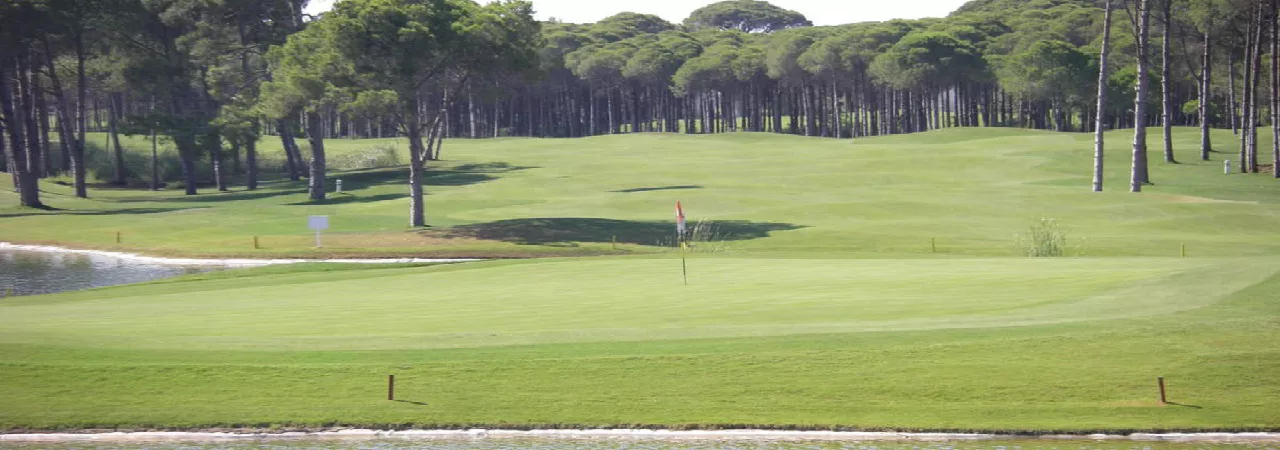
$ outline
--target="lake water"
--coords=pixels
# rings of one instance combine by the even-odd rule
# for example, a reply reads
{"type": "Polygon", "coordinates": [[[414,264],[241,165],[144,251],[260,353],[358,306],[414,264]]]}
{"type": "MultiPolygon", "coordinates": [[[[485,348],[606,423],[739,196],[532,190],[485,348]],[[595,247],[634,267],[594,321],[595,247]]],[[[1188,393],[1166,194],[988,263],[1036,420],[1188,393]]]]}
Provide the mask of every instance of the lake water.
{"type": "Polygon", "coordinates": [[[402,439],[350,440],[339,439],[325,440],[268,440],[237,440],[214,442],[126,442],[108,443],[104,442],[48,443],[0,443],[0,449],[47,450],[92,449],[225,450],[263,449],[268,450],[341,450],[358,449],[381,450],[403,449],[410,450],[1187,450],[1200,449],[1233,450],[1280,449],[1276,443],[1248,444],[1226,444],[1114,441],[1056,440],[945,442],[870,442],[711,440],[690,440],[670,441],[635,439],[502,439],[424,440],[402,439]]]}
{"type": "Polygon", "coordinates": [[[135,283],[219,269],[218,267],[168,265],[131,260],[117,257],[92,254],[43,252],[0,248],[0,296],[41,294],[135,283]]]}

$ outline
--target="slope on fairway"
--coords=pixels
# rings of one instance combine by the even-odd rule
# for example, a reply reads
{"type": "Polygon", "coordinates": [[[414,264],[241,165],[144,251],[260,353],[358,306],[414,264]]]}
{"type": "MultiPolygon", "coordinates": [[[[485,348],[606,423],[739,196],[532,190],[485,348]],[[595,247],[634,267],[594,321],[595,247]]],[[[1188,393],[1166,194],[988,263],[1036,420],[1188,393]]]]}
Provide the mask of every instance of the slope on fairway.
{"type": "MultiPolygon", "coordinates": [[[[1011,256],[1019,254],[1018,236],[1040,218],[1055,219],[1068,235],[1071,252],[1094,256],[1176,256],[1185,242],[1191,256],[1271,255],[1280,252],[1280,242],[1268,238],[1280,224],[1280,182],[1261,175],[1222,176],[1220,162],[1184,158],[1183,164],[1152,163],[1153,184],[1141,195],[1127,193],[1128,152],[1113,149],[1108,158],[1108,192],[1089,193],[1091,136],[1010,129],[952,129],[935,132],[848,141],[763,134],[606,136],[586,139],[450,140],[445,162],[433,163],[428,178],[427,216],[434,229],[407,231],[404,168],[335,172],[346,191],[320,203],[308,201],[304,182],[272,181],[258,192],[203,193],[190,199],[174,189],[156,194],[138,190],[93,189],[90,200],[73,199],[67,187],[46,183],[45,200],[59,211],[15,210],[13,193],[0,193],[0,240],[55,243],[157,253],[259,256],[419,254],[441,256],[530,256],[650,252],[657,243],[670,240],[672,204],[682,199],[690,218],[719,221],[726,248],[735,252],[795,256],[931,255],[935,239],[937,252],[950,255],[1011,256]],[[323,250],[316,250],[303,218],[310,214],[330,214],[333,228],[323,250]],[[253,249],[253,236],[260,237],[262,249],[253,249]],[[116,232],[123,232],[123,244],[115,244],[116,232]]],[[[404,145],[403,140],[333,141],[334,158],[384,146],[404,145]]],[[[1195,148],[1196,129],[1177,129],[1178,149],[1195,148]]],[[[1115,132],[1109,142],[1125,142],[1124,131],[1115,132]]],[[[1231,142],[1230,132],[1223,132],[1218,142],[1231,142]]]]}

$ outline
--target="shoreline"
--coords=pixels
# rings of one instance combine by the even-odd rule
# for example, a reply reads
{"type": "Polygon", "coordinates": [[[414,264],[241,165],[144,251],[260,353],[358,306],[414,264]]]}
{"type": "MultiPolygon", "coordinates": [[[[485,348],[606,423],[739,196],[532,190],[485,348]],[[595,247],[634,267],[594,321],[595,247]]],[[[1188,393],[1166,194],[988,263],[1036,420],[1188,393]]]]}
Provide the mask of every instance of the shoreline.
{"type": "Polygon", "coordinates": [[[484,261],[484,259],[416,258],[356,258],[312,259],[290,258],[263,259],[241,258],[174,258],[147,256],[138,254],[100,250],[76,249],[56,246],[15,244],[0,241],[0,250],[10,250],[56,254],[78,254],[82,255],[114,258],[131,261],[163,265],[182,266],[260,267],[274,265],[308,263],[384,264],[400,264],[415,263],[446,264],[484,261]]]}
{"type": "Polygon", "coordinates": [[[1106,441],[1204,443],[1280,443],[1280,433],[1156,433],[1108,434],[1044,434],[922,433],[838,431],[780,431],[753,429],[731,430],[576,429],[546,429],[524,430],[500,429],[432,430],[425,429],[409,430],[342,429],[318,431],[276,431],[257,429],[216,431],[190,431],[22,433],[8,434],[0,433],[0,442],[87,442],[187,441],[346,439],[366,440],[385,439],[425,440],[498,439],[568,440],[585,439],[620,439],[678,441],[684,440],[697,441],[837,441],[858,442],[895,441],[918,442],[1036,440],[1057,441],[1106,441]]]}

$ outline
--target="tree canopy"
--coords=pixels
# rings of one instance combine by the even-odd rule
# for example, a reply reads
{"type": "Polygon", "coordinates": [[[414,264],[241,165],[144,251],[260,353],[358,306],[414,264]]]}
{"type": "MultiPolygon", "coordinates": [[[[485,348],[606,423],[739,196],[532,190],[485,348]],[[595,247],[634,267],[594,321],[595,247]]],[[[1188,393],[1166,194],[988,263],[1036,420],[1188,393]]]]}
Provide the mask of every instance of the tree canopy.
{"type": "Polygon", "coordinates": [[[767,33],[792,28],[813,26],[812,22],[799,12],[783,9],[765,1],[757,0],[726,0],[705,6],[696,10],[684,21],[685,25],[694,28],[713,28],[725,30],[736,30],[749,33],[767,33]]]}

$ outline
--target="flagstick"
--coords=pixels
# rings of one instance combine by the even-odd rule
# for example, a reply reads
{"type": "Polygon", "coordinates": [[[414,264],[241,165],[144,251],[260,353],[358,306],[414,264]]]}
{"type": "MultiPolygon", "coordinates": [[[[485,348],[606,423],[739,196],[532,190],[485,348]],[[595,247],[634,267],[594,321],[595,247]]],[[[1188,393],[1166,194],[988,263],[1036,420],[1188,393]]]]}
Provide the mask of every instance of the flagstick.
{"type": "Polygon", "coordinates": [[[688,286],[687,275],[687,263],[686,259],[685,250],[686,244],[682,238],[680,246],[681,248],[682,266],[682,270],[684,282],[684,285],[688,286]]]}

